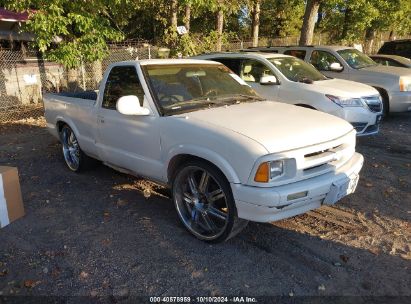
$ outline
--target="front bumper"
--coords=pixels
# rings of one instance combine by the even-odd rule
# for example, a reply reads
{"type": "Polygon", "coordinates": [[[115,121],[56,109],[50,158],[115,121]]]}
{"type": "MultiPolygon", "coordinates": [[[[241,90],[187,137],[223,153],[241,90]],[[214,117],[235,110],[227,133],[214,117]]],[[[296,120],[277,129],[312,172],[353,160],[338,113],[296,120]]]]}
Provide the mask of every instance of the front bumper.
{"type": "Polygon", "coordinates": [[[349,108],[351,107],[342,108],[333,115],[335,115],[351,123],[357,132],[357,136],[361,136],[372,135],[379,133],[379,128],[382,112],[371,112],[368,108],[355,107],[349,108]]]}
{"type": "Polygon", "coordinates": [[[282,186],[266,188],[247,186],[239,184],[231,184],[239,218],[257,222],[269,222],[291,217],[318,208],[323,204],[334,204],[344,196],[354,192],[360,171],[364,160],[361,154],[355,153],[350,160],[336,171],[305,180],[282,186]],[[297,199],[289,200],[290,195],[307,192],[307,196],[297,199]]]}
{"type": "Polygon", "coordinates": [[[389,100],[389,111],[392,112],[404,112],[411,111],[411,91],[406,91],[408,92],[394,92],[390,93],[389,100]]]}

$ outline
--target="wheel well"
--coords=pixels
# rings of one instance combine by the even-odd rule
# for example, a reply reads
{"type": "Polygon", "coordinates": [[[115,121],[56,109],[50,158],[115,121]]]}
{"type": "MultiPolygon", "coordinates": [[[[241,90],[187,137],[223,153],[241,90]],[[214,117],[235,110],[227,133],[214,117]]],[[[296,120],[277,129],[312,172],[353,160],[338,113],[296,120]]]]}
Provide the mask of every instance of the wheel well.
{"type": "Polygon", "coordinates": [[[222,170],[213,163],[203,158],[199,157],[189,154],[181,154],[175,156],[170,160],[167,171],[168,184],[171,186],[171,184],[180,167],[185,163],[195,160],[198,161],[205,162],[212,166],[218,170],[220,171],[227,181],[228,183],[228,180],[226,176],[222,170]]]}
{"type": "Polygon", "coordinates": [[[315,110],[317,109],[312,106],[305,104],[294,104],[297,106],[311,109],[315,110]]]}
{"type": "Polygon", "coordinates": [[[382,88],[378,87],[374,87],[380,94],[383,100],[384,112],[387,113],[389,112],[389,96],[386,90],[382,88]]]}
{"type": "Polygon", "coordinates": [[[57,127],[58,133],[60,133],[62,129],[64,126],[64,125],[68,125],[66,123],[62,121],[58,121],[56,125],[57,127]]]}

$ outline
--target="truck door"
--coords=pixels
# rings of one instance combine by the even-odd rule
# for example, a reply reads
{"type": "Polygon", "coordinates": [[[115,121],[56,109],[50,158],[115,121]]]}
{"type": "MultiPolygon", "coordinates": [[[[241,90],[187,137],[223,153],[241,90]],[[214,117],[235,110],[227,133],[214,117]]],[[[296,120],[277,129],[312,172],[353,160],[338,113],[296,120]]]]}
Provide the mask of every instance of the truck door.
{"type": "Polygon", "coordinates": [[[310,62],[315,68],[328,77],[342,79],[349,79],[349,74],[348,69],[344,68],[343,63],[334,55],[327,51],[317,50],[313,50],[310,57],[310,62]],[[331,64],[339,64],[343,69],[339,71],[332,70],[331,64]]]}
{"type": "Polygon", "coordinates": [[[101,160],[113,165],[130,170],[134,172],[146,176],[151,177],[156,174],[156,169],[161,166],[159,162],[160,156],[160,142],[158,117],[154,115],[142,116],[134,116],[124,115],[118,112],[116,108],[117,101],[120,97],[128,95],[134,95],[138,97],[141,104],[143,105],[144,95],[144,91],[141,85],[135,65],[123,65],[112,67],[105,86],[104,93],[98,113],[98,137],[97,142],[99,153],[101,160]]]}
{"type": "Polygon", "coordinates": [[[260,80],[262,76],[273,76],[277,78],[277,82],[279,83],[278,78],[274,74],[270,67],[259,61],[254,59],[246,59],[242,61],[242,62],[239,76],[249,85],[261,96],[269,100],[276,100],[279,94],[281,84],[271,85],[261,85],[260,80]]]}

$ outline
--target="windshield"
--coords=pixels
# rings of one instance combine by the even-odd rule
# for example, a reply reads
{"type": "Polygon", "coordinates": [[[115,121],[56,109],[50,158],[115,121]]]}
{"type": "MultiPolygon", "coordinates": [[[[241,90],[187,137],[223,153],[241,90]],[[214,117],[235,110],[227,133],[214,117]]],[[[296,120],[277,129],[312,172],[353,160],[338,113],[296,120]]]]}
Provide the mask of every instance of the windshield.
{"type": "Polygon", "coordinates": [[[355,69],[359,69],[363,68],[377,65],[378,64],[369,57],[356,49],[347,49],[343,50],[337,51],[340,55],[347,63],[349,66],[355,69]]]}
{"type": "Polygon", "coordinates": [[[230,105],[242,102],[248,102],[262,100],[245,82],[223,65],[185,64],[176,64],[172,65],[151,65],[143,66],[144,71],[162,114],[167,115],[178,114],[191,111],[202,108],[230,105]]]}
{"type": "Polygon", "coordinates": [[[311,65],[307,63],[300,59],[293,57],[280,57],[278,58],[268,58],[269,61],[288,79],[295,82],[314,81],[326,80],[327,78],[317,70],[311,65]]]}

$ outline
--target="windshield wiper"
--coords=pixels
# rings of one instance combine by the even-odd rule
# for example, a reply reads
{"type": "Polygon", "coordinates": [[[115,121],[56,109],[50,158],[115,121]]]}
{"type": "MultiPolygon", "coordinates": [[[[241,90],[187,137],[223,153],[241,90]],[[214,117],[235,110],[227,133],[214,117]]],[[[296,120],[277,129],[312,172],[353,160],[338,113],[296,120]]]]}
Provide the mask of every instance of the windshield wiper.
{"type": "Polygon", "coordinates": [[[205,106],[220,105],[221,103],[210,99],[209,97],[205,98],[206,97],[200,97],[202,98],[197,98],[189,100],[177,102],[172,104],[168,106],[164,106],[165,108],[174,109],[172,110],[178,109],[184,106],[189,105],[200,105],[205,106]]]}
{"type": "Polygon", "coordinates": [[[225,97],[218,98],[218,100],[225,101],[223,100],[232,101],[236,101],[233,103],[242,103],[240,102],[246,100],[257,101],[262,101],[267,99],[262,98],[262,97],[250,95],[242,94],[233,94],[233,95],[225,97]]]}

